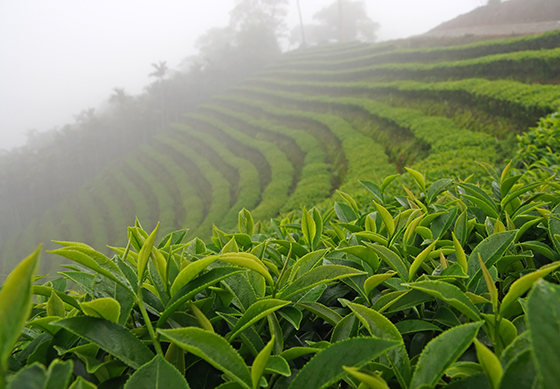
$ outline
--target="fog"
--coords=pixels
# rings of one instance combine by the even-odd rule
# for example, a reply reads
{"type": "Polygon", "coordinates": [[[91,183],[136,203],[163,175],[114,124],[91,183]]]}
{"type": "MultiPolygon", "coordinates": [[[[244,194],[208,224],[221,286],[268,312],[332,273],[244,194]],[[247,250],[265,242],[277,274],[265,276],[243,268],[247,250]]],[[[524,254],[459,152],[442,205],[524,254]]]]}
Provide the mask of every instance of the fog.
{"type": "MultiPolygon", "coordinates": [[[[196,54],[194,43],[199,36],[212,27],[221,27],[227,25],[235,0],[105,0],[87,1],[65,0],[1,0],[0,8],[0,149],[10,149],[24,144],[28,130],[48,130],[74,121],[74,116],[85,109],[97,107],[108,99],[113,88],[124,88],[128,94],[138,94],[150,81],[148,75],[152,70],[151,63],[166,61],[169,68],[176,69],[184,58],[196,54]]],[[[369,17],[381,25],[377,33],[379,40],[397,39],[423,33],[443,22],[485,4],[485,0],[365,0],[369,17]]],[[[299,0],[305,24],[313,23],[313,15],[334,0],[299,0]]],[[[287,22],[289,29],[298,23],[296,0],[290,0],[287,22]]],[[[287,41],[284,48],[289,49],[287,41]]]]}

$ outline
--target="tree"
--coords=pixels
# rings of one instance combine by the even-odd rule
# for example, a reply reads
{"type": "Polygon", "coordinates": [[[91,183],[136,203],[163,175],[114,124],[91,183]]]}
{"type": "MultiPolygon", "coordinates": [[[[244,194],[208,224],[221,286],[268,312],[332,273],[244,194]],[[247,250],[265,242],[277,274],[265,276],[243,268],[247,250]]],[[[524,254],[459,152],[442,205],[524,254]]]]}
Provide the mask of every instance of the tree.
{"type": "Polygon", "coordinates": [[[286,26],[285,21],[287,14],[287,8],[288,0],[236,0],[236,4],[230,15],[230,27],[237,31],[241,31],[255,27],[266,27],[274,36],[279,37],[285,33],[286,26]]]}
{"type": "MultiPolygon", "coordinates": [[[[358,40],[372,42],[376,40],[376,31],[379,27],[379,24],[371,20],[367,14],[365,2],[360,0],[353,1],[349,0],[337,0],[327,7],[316,13],[313,18],[319,23],[305,26],[307,42],[317,44],[330,41],[341,41],[358,40]]],[[[293,43],[298,41],[298,32],[293,29],[290,41],[293,43]]]]}
{"type": "Polygon", "coordinates": [[[152,67],[156,70],[149,74],[150,77],[154,77],[158,79],[159,100],[160,110],[160,132],[165,126],[164,103],[164,99],[163,80],[169,70],[167,66],[165,61],[161,61],[158,63],[152,63],[152,67]]]}

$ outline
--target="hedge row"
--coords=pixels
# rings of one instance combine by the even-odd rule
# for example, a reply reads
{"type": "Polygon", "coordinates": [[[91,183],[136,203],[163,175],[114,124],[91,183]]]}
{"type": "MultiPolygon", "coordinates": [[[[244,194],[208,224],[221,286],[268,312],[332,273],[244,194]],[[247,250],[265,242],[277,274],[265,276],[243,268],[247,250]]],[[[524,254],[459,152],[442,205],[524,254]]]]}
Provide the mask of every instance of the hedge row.
{"type": "Polygon", "coordinates": [[[459,79],[476,77],[485,78],[501,78],[510,77],[523,80],[557,80],[560,74],[560,49],[525,51],[503,54],[491,55],[479,58],[459,61],[441,62],[433,64],[408,63],[398,63],[375,65],[360,68],[331,71],[306,71],[288,68],[265,70],[260,74],[265,77],[284,78],[294,80],[317,81],[344,81],[349,82],[363,80],[388,81],[398,79],[407,79],[420,80],[428,78],[435,80],[459,79]]]}
{"type": "Polygon", "coordinates": [[[280,79],[272,79],[258,78],[251,81],[252,84],[277,90],[285,90],[308,94],[345,95],[361,95],[365,94],[373,98],[382,98],[392,94],[398,94],[405,97],[420,98],[435,98],[445,100],[454,100],[460,103],[479,106],[495,115],[510,116],[522,121],[528,126],[533,125],[541,118],[557,110],[560,106],[560,87],[553,85],[529,84],[508,80],[488,80],[475,78],[455,81],[433,82],[428,83],[412,81],[399,81],[383,83],[365,82],[356,83],[316,82],[293,82],[280,79]]]}
{"type": "Polygon", "coordinates": [[[445,47],[410,49],[399,49],[388,51],[378,49],[385,46],[372,45],[368,47],[358,46],[354,48],[338,47],[340,51],[336,50],[337,45],[333,45],[332,49],[323,53],[310,50],[303,56],[287,56],[280,62],[282,67],[288,66],[293,69],[310,70],[337,70],[355,68],[359,68],[373,64],[377,65],[391,63],[423,62],[427,63],[445,61],[453,61],[477,58],[491,55],[511,53],[519,51],[553,49],[560,47],[560,31],[556,30],[547,33],[506,39],[498,39],[485,41],[464,45],[445,47]]]}

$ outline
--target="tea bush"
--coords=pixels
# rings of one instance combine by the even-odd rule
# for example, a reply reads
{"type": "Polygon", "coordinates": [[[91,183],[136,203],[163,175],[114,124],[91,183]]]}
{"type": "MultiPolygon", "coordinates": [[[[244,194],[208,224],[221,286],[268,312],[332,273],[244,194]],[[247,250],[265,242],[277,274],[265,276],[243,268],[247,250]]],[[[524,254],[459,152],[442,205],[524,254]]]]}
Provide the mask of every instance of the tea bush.
{"type": "Polygon", "coordinates": [[[41,285],[36,273],[41,248],[17,265],[0,290],[0,388],[154,388],[290,388],[502,388],[553,388],[560,382],[557,318],[560,313],[560,183],[552,176],[536,181],[535,176],[510,170],[511,163],[500,174],[487,164],[482,164],[492,183],[488,188],[462,179],[443,178],[431,183],[417,170],[407,169],[416,187],[406,188],[395,196],[386,191],[396,177],[391,175],[380,182],[362,181],[372,201],[361,208],[349,193],[338,192],[339,200],[329,207],[294,212],[268,222],[256,222],[245,208],[238,214],[238,232],[229,234],[214,227],[211,243],[196,238],[183,243],[187,230],[176,231],[157,240],[158,226],[149,234],[138,223],[129,228],[125,247],[111,247],[115,254],[111,258],[83,243],[59,241],[60,247],[52,252],[72,261],[57,277],[41,285]]]}

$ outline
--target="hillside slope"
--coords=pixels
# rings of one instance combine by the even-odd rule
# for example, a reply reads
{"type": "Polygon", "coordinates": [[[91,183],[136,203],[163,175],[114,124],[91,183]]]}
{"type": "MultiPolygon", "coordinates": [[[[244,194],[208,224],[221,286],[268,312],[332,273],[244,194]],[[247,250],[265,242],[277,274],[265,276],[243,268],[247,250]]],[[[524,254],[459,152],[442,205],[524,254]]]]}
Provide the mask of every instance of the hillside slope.
{"type": "Polygon", "coordinates": [[[498,4],[488,5],[480,7],[466,14],[461,15],[432,29],[431,31],[439,31],[460,28],[482,26],[503,25],[529,23],[554,22],[560,21],[560,2],[553,0],[509,0],[498,4]]]}
{"type": "MultiPolygon", "coordinates": [[[[251,211],[255,219],[265,220],[303,206],[311,206],[328,200],[340,189],[362,202],[369,198],[358,179],[371,181],[404,171],[405,165],[426,173],[431,182],[443,174],[464,177],[481,172],[476,162],[499,164],[511,157],[515,136],[560,107],[560,31],[541,35],[483,42],[467,45],[417,49],[400,49],[392,42],[375,45],[352,43],[295,51],[285,55],[274,66],[201,107],[125,158],[110,164],[75,195],[52,207],[1,243],[0,254],[4,275],[39,242],[48,242],[53,239],[82,241],[102,251],[104,244],[126,246],[126,228],[137,217],[147,231],[160,221],[162,234],[181,228],[190,228],[189,236],[208,237],[214,224],[225,230],[235,229],[238,211],[245,207],[251,211]]],[[[43,260],[43,271],[48,272],[58,259],[43,260]]]]}

